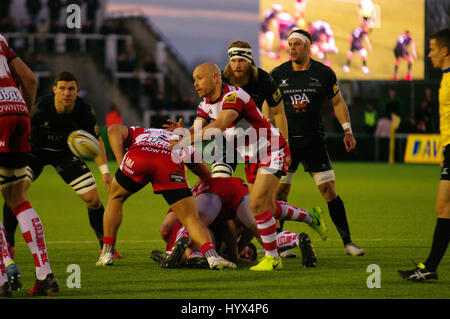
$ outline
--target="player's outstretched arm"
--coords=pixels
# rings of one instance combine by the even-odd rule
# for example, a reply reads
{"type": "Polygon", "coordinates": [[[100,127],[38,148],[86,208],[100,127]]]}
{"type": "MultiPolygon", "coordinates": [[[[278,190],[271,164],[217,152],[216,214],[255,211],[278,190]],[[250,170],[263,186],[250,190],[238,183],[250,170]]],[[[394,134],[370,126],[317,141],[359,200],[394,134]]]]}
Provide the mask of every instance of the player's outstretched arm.
{"type": "Polygon", "coordinates": [[[128,137],[129,132],[128,131],[128,127],[124,125],[114,124],[115,125],[111,125],[108,129],[108,136],[111,148],[113,152],[116,159],[117,164],[120,165],[124,156],[124,143],[128,137]]]}
{"type": "Polygon", "coordinates": [[[38,83],[33,73],[29,67],[18,57],[17,57],[9,62],[9,66],[13,77],[16,83],[19,87],[19,89],[28,107],[30,115],[35,102],[36,94],[38,83]]]}

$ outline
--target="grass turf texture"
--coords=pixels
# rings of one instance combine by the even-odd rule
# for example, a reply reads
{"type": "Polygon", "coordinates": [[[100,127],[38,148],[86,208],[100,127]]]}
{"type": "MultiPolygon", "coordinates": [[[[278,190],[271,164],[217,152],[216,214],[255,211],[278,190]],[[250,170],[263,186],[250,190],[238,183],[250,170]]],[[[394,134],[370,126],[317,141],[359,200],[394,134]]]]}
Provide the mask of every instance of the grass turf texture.
{"type": "MultiPolygon", "coordinates": [[[[284,259],[284,268],[280,271],[264,273],[249,271],[245,264],[235,271],[186,270],[162,269],[148,257],[152,249],[163,250],[165,246],[159,235],[159,227],[167,211],[167,206],[162,197],[152,193],[152,187],[148,186],[130,198],[125,205],[123,222],[118,235],[117,249],[125,258],[116,261],[113,267],[95,267],[100,250],[95,236],[89,225],[87,211],[83,203],[60,178],[52,167],[47,167],[29,191],[29,199],[43,221],[51,265],[60,283],[61,293],[50,298],[197,299],[312,299],[331,298],[336,299],[371,298],[450,298],[450,271],[448,250],[438,270],[440,279],[435,283],[421,284],[403,281],[397,274],[396,270],[414,268],[410,260],[425,261],[430,249],[435,223],[434,203],[439,177],[439,167],[435,165],[399,165],[352,163],[334,163],[337,180],[337,189],[346,206],[353,241],[366,250],[366,257],[344,256],[342,243],[328,213],[328,209],[310,177],[299,169],[294,179],[292,192],[289,199],[292,204],[309,209],[317,205],[323,207],[330,237],[324,243],[306,224],[286,222],[284,229],[297,232],[306,231],[310,236],[318,256],[318,267],[301,269],[301,259],[298,248],[293,250],[299,255],[293,259],[284,259]],[[368,289],[366,282],[371,273],[366,271],[369,264],[378,264],[381,269],[381,288],[368,289]],[[71,274],[66,271],[69,264],[78,264],[81,270],[81,288],[68,288],[66,282],[71,274]]],[[[15,298],[27,298],[26,293],[34,283],[34,270],[32,258],[21,236],[16,232],[16,261],[22,273],[24,287],[22,291],[13,293],[15,298]]],[[[89,164],[99,184],[102,199],[106,206],[107,194],[102,188],[100,175],[94,163],[89,164]]],[[[235,175],[244,176],[242,164],[235,175]]],[[[113,173],[117,166],[111,162],[110,167],[113,173]]],[[[189,179],[192,185],[195,180],[191,173],[189,179]]]]}

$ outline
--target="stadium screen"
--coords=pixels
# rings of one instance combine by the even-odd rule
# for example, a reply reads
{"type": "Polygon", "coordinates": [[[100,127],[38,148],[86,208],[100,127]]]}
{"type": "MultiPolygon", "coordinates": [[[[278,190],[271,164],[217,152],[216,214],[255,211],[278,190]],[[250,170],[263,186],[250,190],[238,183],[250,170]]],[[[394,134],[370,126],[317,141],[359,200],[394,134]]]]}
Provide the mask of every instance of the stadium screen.
{"type": "Polygon", "coordinates": [[[417,80],[424,79],[424,46],[425,0],[302,0],[260,0],[260,26],[259,43],[261,67],[267,71],[271,71],[275,67],[289,59],[287,40],[287,34],[294,28],[301,28],[309,31],[313,37],[313,43],[311,47],[311,57],[333,67],[339,80],[392,80],[394,76],[394,65],[398,62],[398,80],[411,79],[417,80]],[[406,78],[409,61],[407,55],[412,59],[411,78],[406,78]],[[353,45],[351,43],[352,33],[354,38],[353,45]],[[349,56],[353,57],[348,65],[349,56]],[[409,36],[404,32],[409,30],[409,36]],[[362,64],[365,59],[366,65],[362,64]]]}

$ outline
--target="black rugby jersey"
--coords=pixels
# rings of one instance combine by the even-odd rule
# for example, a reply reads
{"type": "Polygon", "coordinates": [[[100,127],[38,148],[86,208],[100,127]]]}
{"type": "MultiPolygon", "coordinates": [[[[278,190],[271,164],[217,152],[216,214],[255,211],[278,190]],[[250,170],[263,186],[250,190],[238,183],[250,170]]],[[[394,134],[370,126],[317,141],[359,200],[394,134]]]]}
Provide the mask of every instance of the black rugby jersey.
{"type": "MultiPolygon", "coordinates": [[[[276,84],[270,75],[265,71],[258,67],[258,79],[251,79],[247,85],[241,87],[245,91],[251,96],[257,107],[261,110],[265,99],[270,107],[275,107],[280,103],[281,99],[281,95],[276,84]]],[[[228,79],[224,78],[225,82],[229,83],[228,79]]]]}
{"type": "Polygon", "coordinates": [[[75,102],[75,106],[70,114],[57,114],[54,101],[55,94],[50,94],[39,99],[35,105],[31,117],[31,145],[33,153],[44,156],[56,156],[72,154],[67,144],[67,138],[70,132],[81,129],[86,131],[99,138],[99,133],[94,110],[88,103],[78,96],[75,102]]]}
{"type": "Polygon", "coordinates": [[[332,69],[317,61],[311,59],[311,64],[308,70],[300,71],[293,71],[291,61],[286,62],[272,70],[271,74],[282,94],[285,111],[288,123],[289,136],[324,136],[324,128],[321,113],[322,108],[326,101],[332,99],[339,91],[337,80],[335,73],[332,69]]]}

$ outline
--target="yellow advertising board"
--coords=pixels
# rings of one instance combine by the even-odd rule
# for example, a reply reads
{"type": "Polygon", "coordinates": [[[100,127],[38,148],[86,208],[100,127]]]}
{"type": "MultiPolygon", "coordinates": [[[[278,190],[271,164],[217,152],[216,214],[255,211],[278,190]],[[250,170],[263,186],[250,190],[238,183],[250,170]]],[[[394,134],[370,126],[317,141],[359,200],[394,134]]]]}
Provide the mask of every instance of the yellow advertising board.
{"type": "Polygon", "coordinates": [[[442,159],[442,148],[440,136],[439,134],[409,134],[407,139],[407,143],[405,151],[404,158],[405,163],[422,163],[439,164],[442,159]]]}

